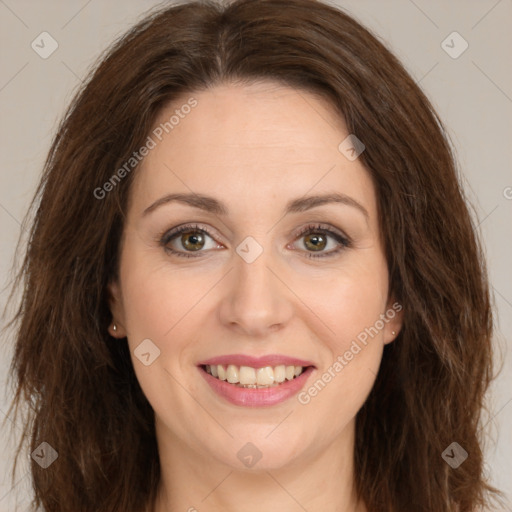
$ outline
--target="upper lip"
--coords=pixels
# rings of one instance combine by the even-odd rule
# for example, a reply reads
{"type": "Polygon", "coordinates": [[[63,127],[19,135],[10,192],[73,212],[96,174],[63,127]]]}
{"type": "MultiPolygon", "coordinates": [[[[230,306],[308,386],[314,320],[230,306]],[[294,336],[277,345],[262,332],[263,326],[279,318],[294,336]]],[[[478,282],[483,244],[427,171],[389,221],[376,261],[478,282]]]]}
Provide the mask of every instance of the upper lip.
{"type": "Polygon", "coordinates": [[[306,367],[315,365],[312,362],[280,354],[271,354],[258,357],[250,356],[242,354],[232,354],[230,355],[224,355],[210,358],[210,359],[199,362],[197,366],[210,365],[227,365],[231,364],[239,366],[246,366],[256,368],[262,368],[268,366],[289,365],[306,367]]]}

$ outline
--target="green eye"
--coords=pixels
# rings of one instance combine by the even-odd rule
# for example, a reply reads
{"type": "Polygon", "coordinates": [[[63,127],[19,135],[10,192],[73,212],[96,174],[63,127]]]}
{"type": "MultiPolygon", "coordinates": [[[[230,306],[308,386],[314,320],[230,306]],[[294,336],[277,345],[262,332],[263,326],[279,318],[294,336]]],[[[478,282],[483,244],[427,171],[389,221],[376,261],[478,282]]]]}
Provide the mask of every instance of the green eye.
{"type": "MultiPolygon", "coordinates": [[[[165,233],[160,239],[160,243],[165,249],[170,254],[182,257],[200,257],[205,252],[201,249],[211,249],[220,247],[214,243],[212,247],[207,247],[208,238],[214,242],[213,237],[208,230],[196,224],[180,226],[165,233]],[[179,241],[181,247],[172,247],[171,243],[179,241]]],[[[348,238],[333,230],[322,225],[310,225],[305,228],[297,235],[296,240],[304,238],[303,247],[307,257],[314,258],[320,258],[333,256],[346,248],[351,247],[351,242],[348,238]],[[334,240],[335,248],[328,251],[324,250],[329,246],[329,240],[334,240]]]]}

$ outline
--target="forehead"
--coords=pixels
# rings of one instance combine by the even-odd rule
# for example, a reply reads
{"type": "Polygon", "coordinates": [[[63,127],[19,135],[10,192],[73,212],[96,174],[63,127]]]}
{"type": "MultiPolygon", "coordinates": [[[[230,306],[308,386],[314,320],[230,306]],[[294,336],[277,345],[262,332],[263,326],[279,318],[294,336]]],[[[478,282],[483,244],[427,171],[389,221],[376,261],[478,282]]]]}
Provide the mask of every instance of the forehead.
{"type": "Polygon", "coordinates": [[[145,204],[163,194],[175,191],[205,193],[219,197],[224,202],[242,205],[257,203],[262,204],[270,198],[277,202],[305,195],[310,191],[315,193],[337,191],[355,196],[371,210],[374,202],[373,186],[368,172],[358,159],[350,161],[338,147],[349,134],[343,118],[335,113],[332,105],[325,99],[311,93],[270,82],[249,85],[221,85],[210,89],[184,95],[165,107],[159,114],[150,135],[155,143],[137,171],[132,193],[137,210],[143,209],[145,204]],[[183,107],[195,103],[194,108],[183,107]]]}

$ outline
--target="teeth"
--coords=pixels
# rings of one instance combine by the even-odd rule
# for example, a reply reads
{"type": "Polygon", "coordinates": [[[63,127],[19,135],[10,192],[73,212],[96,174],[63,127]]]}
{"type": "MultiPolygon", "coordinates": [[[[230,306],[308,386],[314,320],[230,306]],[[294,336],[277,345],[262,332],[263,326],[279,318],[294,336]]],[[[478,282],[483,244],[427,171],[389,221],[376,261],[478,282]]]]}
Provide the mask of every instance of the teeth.
{"type": "Polygon", "coordinates": [[[272,367],[265,367],[263,368],[259,368],[257,371],[257,384],[260,385],[269,385],[274,383],[274,371],[272,367]]]}
{"type": "Polygon", "coordinates": [[[226,372],[227,380],[230,383],[235,383],[239,382],[239,374],[238,367],[234,365],[228,365],[226,372]]]}
{"type": "Polygon", "coordinates": [[[286,377],[286,373],[285,366],[283,365],[279,365],[274,368],[274,380],[279,383],[284,382],[284,381],[286,377]]]}
{"type": "Polygon", "coordinates": [[[257,380],[256,379],[256,371],[254,368],[245,366],[241,366],[240,369],[239,376],[239,380],[240,384],[244,384],[244,385],[248,384],[252,385],[256,384],[257,380]]]}
{"type": "Polygon", "coordinates": [[[226,367],[223,365],[206,365],[206,372],[221,380],[226,380],[230,383],[241,387],[254,388],[273,387],[283,382],[291,380],[299,376],[304,371],[304,367],[288,365],[280,365],[273,367],[268,366],[260,368],[256,368],[245,366],[239,366],[230,364],[226,367]]]}

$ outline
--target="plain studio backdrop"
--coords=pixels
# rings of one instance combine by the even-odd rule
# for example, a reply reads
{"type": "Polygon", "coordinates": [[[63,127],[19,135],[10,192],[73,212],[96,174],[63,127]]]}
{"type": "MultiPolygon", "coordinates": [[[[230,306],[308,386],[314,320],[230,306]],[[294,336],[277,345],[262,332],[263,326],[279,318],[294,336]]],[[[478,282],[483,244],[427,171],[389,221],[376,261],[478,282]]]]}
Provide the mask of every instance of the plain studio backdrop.
{"type": "MultiPolygon", "coordinates": [[[[512,0],[428,0],[331,0],[371,30],[395,53],[428,96],[447,128],[463,173],[464,186],[474,206],[486,250],[497,318],[496,341],[504,360],[502,372],[492,386],[490,406],[492,418],[486,428],[491,435],[486,448],[488,470],[494,484],[512,496],[512,356],[510,352],[512,335],[512,165],[512,69],[510,65],[510,49],[512,45],[512,0]]],[[[116,38],[143,16],[146,11],[161,3],[149,0],[62,0],[58,1],[0,0],[0,98],[1,120],[0,221],[1,232],[0,269],[2,280],[1,308],[5,306],[8,293],[5,289],[22,220],[39,179],[43,163],[59,121],[72,96],[101,52],[116,38]]],[[[10,474],[13,457],[13,442],[6,428],[0,432],[0,512],[16,510],[24,511],[28,502],[29,484],[28,461],[24,460],[13,490],[10,486],[10,474]]],[[[0,421],[5,417],[12,391],[4,385],[13,348],[10,339],[2,339],[0,358],[0,421]]]]}

